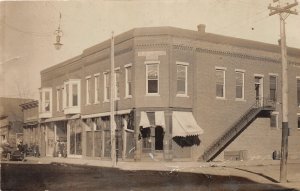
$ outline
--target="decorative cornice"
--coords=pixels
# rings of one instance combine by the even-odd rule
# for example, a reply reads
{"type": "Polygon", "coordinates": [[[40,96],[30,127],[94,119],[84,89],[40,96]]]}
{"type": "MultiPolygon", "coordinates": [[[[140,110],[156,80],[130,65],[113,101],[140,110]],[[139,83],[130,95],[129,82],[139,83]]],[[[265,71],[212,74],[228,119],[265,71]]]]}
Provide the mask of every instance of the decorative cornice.
{"type": "Polygon", "coordinates": [[[167,48],[168,47],[168,43],[155,43],[151,44],[137,44],[135,45],[137,49],[140,48],[167,48]]]}
{"type": "Polygon", "coordinates": [[[190,46],[179,44],[174,44],[171,46],[175,49],[187,51],[192,51],[195,49],[191,46],[190,46]]]}
{"type": "Polygon", "coordinates": [[[245,54],[233,52],[225,51],[214,50],[201,48],[196,48],[196,51],[199,52],[207,53],[212,54],[222,55],[234,57],[248,59],[254,60],[265,61],[277,63],[280,63],[280,60],[268,57],[261,57],[245,54]]]}

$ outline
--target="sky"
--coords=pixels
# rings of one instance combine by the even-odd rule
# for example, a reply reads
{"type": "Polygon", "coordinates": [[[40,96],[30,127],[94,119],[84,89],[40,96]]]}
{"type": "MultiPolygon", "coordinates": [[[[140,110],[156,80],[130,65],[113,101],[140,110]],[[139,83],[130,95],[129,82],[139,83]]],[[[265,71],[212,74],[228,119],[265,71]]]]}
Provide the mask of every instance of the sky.
{"type": "MultiPolygon", "coordinates": [[[[279,15],[269,16],[268,7],[270,3],[275,6],[272,0],[103,0],[69,1],[0,1],[0,97],[24,97],[37,99],[40,85],[40,71],[68,59],[81,54],[83,50],[110,38],[112,30],[116,36],[133,28],[142,27],[170,26],[193,30],[197,30],[197,25],[206,24],[206,32],[275,44],[280,37],[279,15]],[[54,31],[58,28],[60,12],[61,16],[61,27],[63,34],[61,41],[63,45],[60,50],[56,50],[53,45],[55,38],[54,31]]],[[[300,48],[300,16],[290,15],[286,21],[287,46],[291,47],[300,48]]],[[[280,0],[282,4],[288,2],[292,4],[295,0],[280,0]]],[[[300,10],[298,5],[296,9],[300,10]]]]}

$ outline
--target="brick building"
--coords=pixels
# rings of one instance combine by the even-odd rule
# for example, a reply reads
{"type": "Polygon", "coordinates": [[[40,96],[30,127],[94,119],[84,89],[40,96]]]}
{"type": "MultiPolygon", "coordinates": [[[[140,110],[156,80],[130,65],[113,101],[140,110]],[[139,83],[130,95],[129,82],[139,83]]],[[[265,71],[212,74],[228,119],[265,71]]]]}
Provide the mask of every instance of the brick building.
{"type": "MultiPolygon", "coordinates": [[[[281,58],[279,46],[270,44],[206,33],[204,25],[199,25],[197,31],[168,27],[139,28],[128,31],[115,37],[115,98],[117,150],[118,159],[129,160],[207,160],[271,158],[273,151],[280,150],[281,136],[281,58]]],[[[110,41],[108,40],[85,50],[78,56],[41,71],[41,80],[39,114],[41,130],[45,133],[45,154],[53,157],[61,150],[57,144],[66,149],[69,157],[97,157],[110,160],[110,128],[109,124],[110,106],[110,41]]],[[[300,158],[300,128],[299,124],[300,112],[300,49],[288,48],[289,68],[289,94],[290,158],[300,158]]]]}

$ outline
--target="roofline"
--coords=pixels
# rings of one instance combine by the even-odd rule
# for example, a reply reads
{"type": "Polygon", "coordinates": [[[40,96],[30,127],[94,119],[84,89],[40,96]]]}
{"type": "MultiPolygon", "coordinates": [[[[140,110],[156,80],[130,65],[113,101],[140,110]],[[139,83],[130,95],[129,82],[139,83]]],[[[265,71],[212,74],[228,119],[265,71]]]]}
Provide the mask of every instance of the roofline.
{"type": "MultiPolygon", "coordinates": [[[[240,47],[266,51],[277,53],[281,53],[281,49],[279,45],[256,41],[227,36],[216,34],[185,29],[175,27],[165,26],[160,27],[151,27],[135,28],[115,36],[115,44],[119,44],[125,41],[132,39],[136,37],[151,36],[161,36],[166,35],[170,36],[187,38],[221,44],[226,44],[240,47]]],[[[77,61],[84,57],[106,49],[110,48],[111,44],[110,39],[109,39],[83,50],[81,54],[75,57],[69,59],[58,64],[45,69],[40,72],[45,73],[72,63],[77,61]]],[[[287,51],[289,56],[300,57],[300,48],[287,47],[287,51]]]]}

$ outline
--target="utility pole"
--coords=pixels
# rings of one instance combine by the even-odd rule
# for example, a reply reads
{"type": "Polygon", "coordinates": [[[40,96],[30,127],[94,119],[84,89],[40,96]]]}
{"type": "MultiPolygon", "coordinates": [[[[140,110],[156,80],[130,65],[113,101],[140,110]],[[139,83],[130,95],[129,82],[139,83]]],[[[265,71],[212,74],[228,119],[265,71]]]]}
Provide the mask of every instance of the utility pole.
{"type": "Polygon", "coordinates": [[[273,3],[279,2],[278,3],[276,7],[271,6],[271,3],[268,7],[270,10],[269,16],[271,16],[275,14],[278,14],[280,18],[280,43],[281,47],[282,67],[282,135],[281,150],[280,173],[280,182],[285,183],[283,182],[287,182],[287,168],[288,148],[288,137],[289,135],[288,118],[288,71],[287,50],[286,45],[285,24],[285,20],[290,14],[294,14],[296,15],[298,14],[296,10],[292,10],[290,9],[298,5],[298,2],[296,1],[292,4],[290,4],[280,5],[280,0],[273,0],[273,3]]]}
{"type": "Polygon", "coordinates": [[[115,76],[114,57],[114,34],[112,31],[111,42],[111,62],[110,81],[110,118],[111,136],[111,152],[112,166],[115,167],[116,167],[116,137],[115,135],[116,131],[115,114],[115,102],[114,104],[115,98],[115,76]]]}

